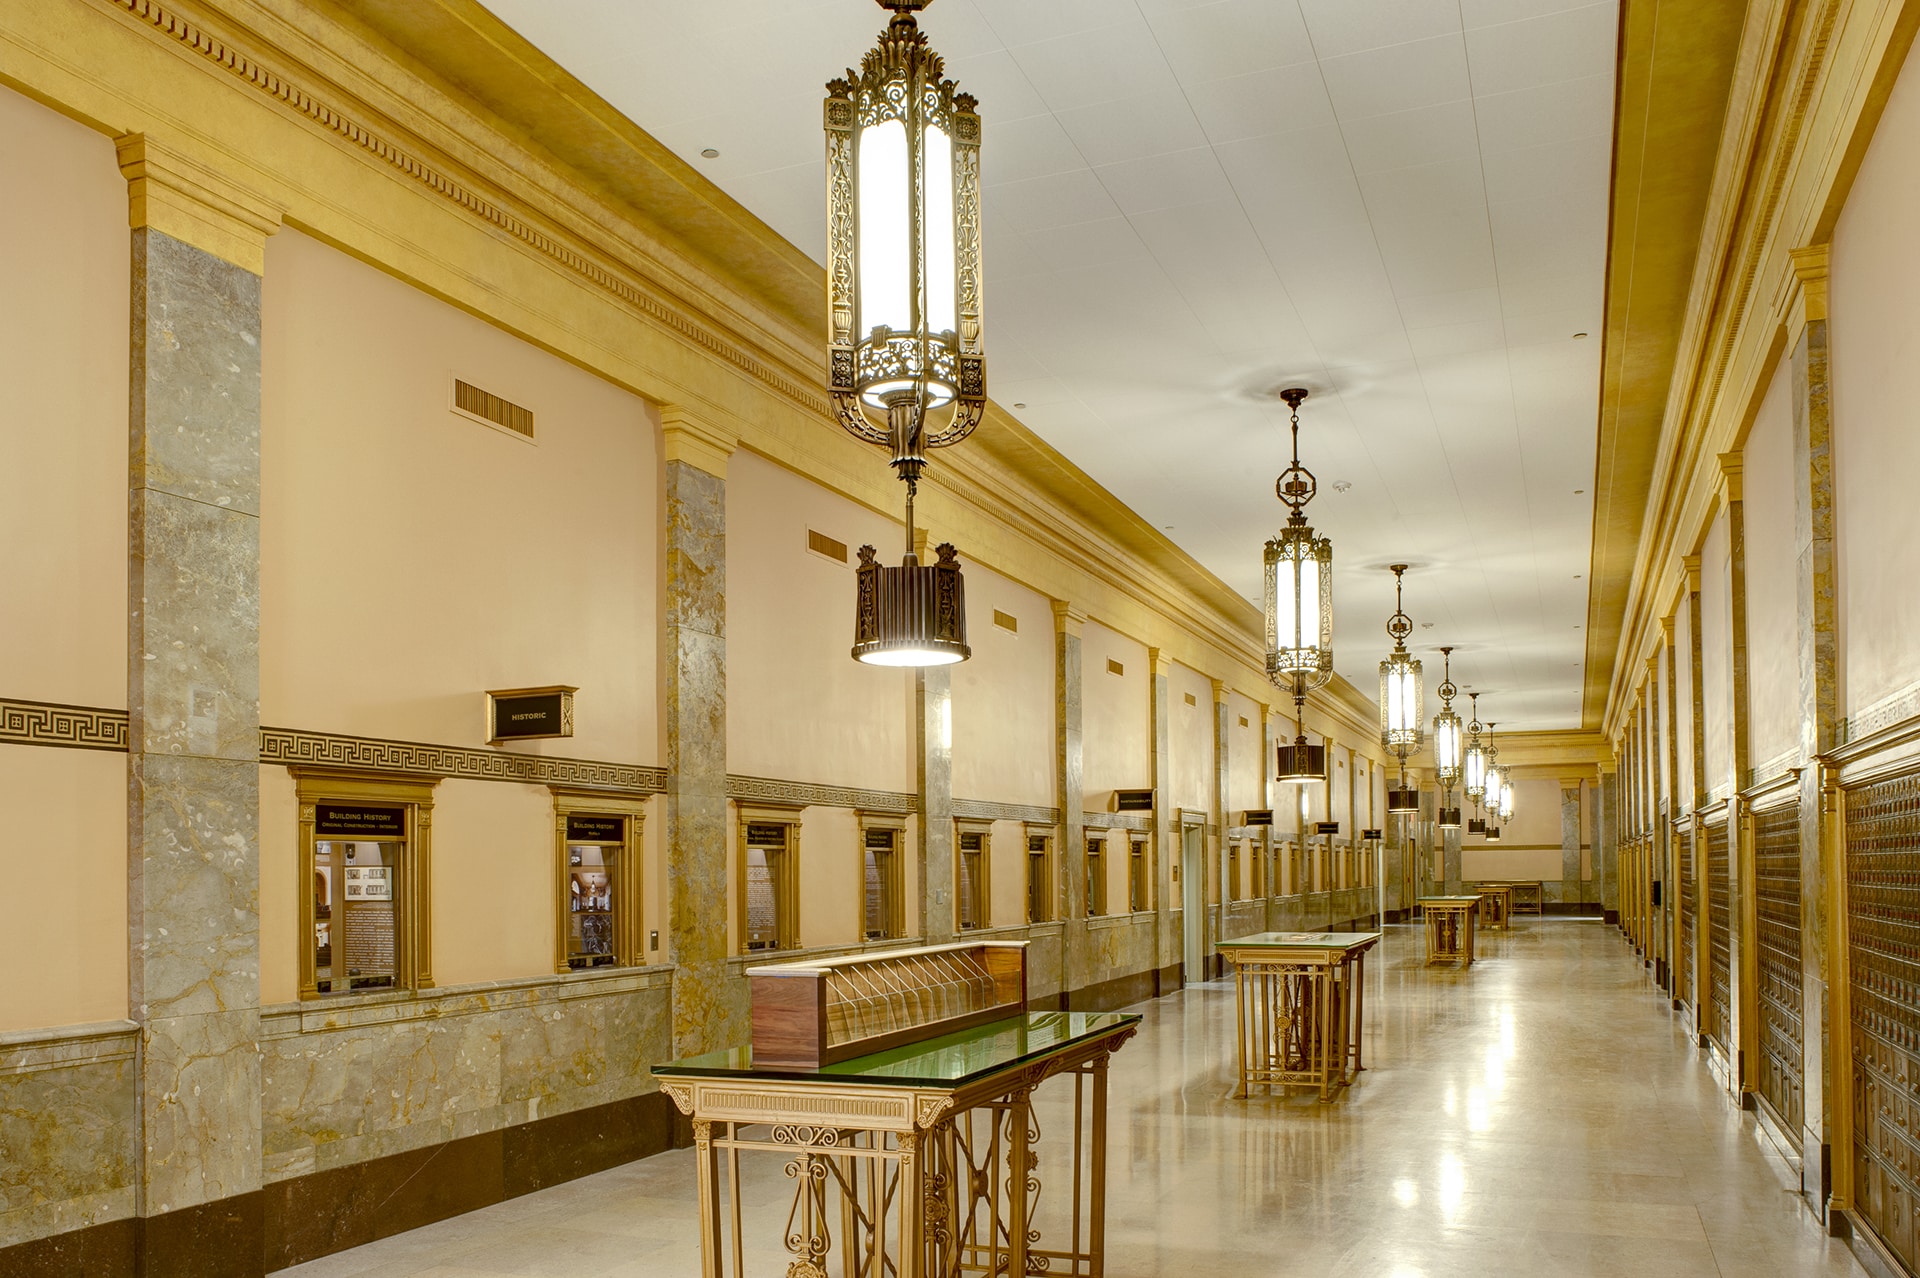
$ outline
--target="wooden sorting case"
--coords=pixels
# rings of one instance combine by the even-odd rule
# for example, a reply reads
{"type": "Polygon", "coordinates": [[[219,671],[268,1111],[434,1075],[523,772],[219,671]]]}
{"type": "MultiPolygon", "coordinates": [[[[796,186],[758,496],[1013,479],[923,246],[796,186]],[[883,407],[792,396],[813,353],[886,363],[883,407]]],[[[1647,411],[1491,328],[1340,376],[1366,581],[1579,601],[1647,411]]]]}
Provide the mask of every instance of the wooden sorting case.
{"type": "Polygon", "coordinates": [[[1022,1013],[1026,1006],[1026,942],[984,941],[905,949],[752,967],[747,970],[751,990],[752,1049],[754,1064],[816,1068],[1022,1013]]]}

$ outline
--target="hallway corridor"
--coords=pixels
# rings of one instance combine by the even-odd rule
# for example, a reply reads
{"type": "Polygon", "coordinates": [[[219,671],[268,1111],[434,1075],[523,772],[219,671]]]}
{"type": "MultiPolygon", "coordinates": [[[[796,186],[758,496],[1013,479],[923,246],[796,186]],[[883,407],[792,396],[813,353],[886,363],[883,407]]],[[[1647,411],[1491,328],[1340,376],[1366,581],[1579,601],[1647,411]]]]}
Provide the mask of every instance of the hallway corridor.
{"type": "MultiPolygon", "coordinates": [[[[1307,1091],[1230,1101],[1232,984],[1212,983],[1143,1005],[1144,1031],[1114,1057],[1109,1196],[1109,1275],[1636,1275],[1861,1275],[1843,1242],[1829,1240],[1797,1200],[1794,1175],[1762,1133],[1725,1098],[1617,932],[1596,921],[1523,919],[1512,933],[1486,933],[1471,971],[1421,967],[1418,929],[1394,926],[1368,968],[1366,1071],[1346,1096],[1324,1107],[1307,1091]]],[[[476,1278],[512,1275],[594,1278],[694,1275],[698,1270],[692,1154],[679,1150],[282,1272],[302,1278],[476,1278]]],[[[788,1181],[769,1164],[750,1178],[764,1246],[785,1218],[788,1181]]],[[[785,1257],[765,1249],[753,1273],[784,1274],[785,1257]]]]}

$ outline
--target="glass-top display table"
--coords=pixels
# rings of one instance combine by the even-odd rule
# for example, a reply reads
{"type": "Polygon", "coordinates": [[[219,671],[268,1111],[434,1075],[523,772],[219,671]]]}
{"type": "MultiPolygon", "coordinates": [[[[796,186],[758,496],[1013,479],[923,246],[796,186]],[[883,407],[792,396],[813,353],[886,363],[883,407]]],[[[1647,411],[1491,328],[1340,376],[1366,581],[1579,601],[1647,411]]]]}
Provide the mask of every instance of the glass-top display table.
{"type": "Polygon", "coordinates": [[[1253,1086],[1317,1086],[1324,1104],[1362,1069],[1365,954],[1382,938],[1379,932],[1349,933],[1264,932],[1218,942],[1216,950],[1235,966],[1239,1084],[1232,1095],[1245,1098],[1253,1086]]]}
{"type": "Polygon", "coordinates": [[[1479,923],[1489,929],[1510,930],[1513,905],[1513,889],[1511,884],[1487,882],[1475,885],[1480,897],[1479,923]]]}
{"type": "Polygon", "coordinates": [[[795,1188],[785,1218],[756,1217],[751,1226],[777,1235],[789,1255],[788,1278],[913,1278],[1036,1273],[1097,1275],[1103,1272],[1108,1059],[1136,1031],[1141,1017],[1117,1013],[1022,1012],[997,1021],[817,1068],[756,1066],[748,1046],[654,1066],[664,1092],[693,1121],[704,1278],[743,1278],[745,1270],[740,1160],[743,1153],[779,1155],[795,1188]],[[1067,1198],[1064,1237],[1043,1239],[1035,1221],[1043,1183],[1036,1146],[1042,1136],[1031,1102],[1035,1087],[1055,1077],[1072,1079],[1071,1146],[1057,1162],[1064,1176],[1052,1195],[1067,1198]]]}
{"type": "Polygon", "coordinates": [[[1481,898],[1478,894],[1453,896],[1433,896],[1417,898],[1425,920],[1426,960],[1427,965],[1459,959],[1464,967],[1471,966],[1474,959],[1475,918],[1481,898]]]}

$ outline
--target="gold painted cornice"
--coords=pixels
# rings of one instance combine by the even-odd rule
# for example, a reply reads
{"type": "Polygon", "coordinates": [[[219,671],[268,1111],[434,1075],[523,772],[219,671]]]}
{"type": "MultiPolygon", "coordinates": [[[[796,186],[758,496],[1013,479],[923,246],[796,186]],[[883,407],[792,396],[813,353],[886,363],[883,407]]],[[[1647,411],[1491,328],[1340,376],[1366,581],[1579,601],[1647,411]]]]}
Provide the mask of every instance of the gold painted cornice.
{"type": "Polygon", "coordinates": [[[681,406],[670,405],[661,409],[664,461],[682,462],[721,479],[726,479],[728,460],[739,444],[739,436],[704,421],[681,406]]]}
{"type": "Polygon", "coordinates": [[[1050,601],[1055,624],[1056,633],[1078,638],[1082,636],[1084,625],[1089,618],[1087,612],[1070,601],[1055,599],[1050,601]]]}
{"type": "Polygon", "coordinates": [[[130,133],[115,139],[119,168],[128,181],[130,229],[152,228],[258,275],[264,273],[265,239],[280,227],[280,210],[221,170],[219,164],[142,133],[130,133]]]}

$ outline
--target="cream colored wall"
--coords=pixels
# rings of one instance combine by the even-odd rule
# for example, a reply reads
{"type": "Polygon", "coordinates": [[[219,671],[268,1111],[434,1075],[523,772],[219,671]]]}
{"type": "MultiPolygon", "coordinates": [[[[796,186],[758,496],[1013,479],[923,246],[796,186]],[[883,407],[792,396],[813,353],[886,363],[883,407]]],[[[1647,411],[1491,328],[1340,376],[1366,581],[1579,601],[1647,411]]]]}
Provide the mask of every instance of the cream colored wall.
{"type": "MultiPolygon", "coordinates": [[[[901,526],[758,456],[737,452],[729,462],[727,482],[727,726],[729,771],[738,774],[897,791],[913,789],[912,671],[864,665],[850,659],[858,546],[873,544],[883,563],[898,563],[903,552],[901,526]],[[849,546],[847,565],[809,550],[808,530],[820,532],[849,546]]],[[[970,623],[977,628],[981,616],[975,604],[970,623]]]]}
{"type": "Polygon", "coordinates": [[[1729,782],[1731,762],[1731,645],[1730,546],[1726,514],[1724,508],[1713,520],[1700,552],[1703,716],[1705,742],[1706,784],[1709,795],[1729,782]]]}
{"type": "Polygon", "coordinates": [[[108,752],[0,745],[0,879],[6,883],[0,926],[0,1031],[118,1020],[128,1016],[127,955],[126,755],[108,752]]]}
{"type": "Polygon", "coordinates": [[[555,876],[552,795],[545,787],[449,779],[435,788],[430,872],[434,974],[437,985],[446,986],[553,973],[555,962],[555,876]]]}
{"type": "Polygon", "coordinates": [[[269,239],[264,290],[261,578],[261,712],[269,725],[474,746],[484,744],[483,693],[488,688],[578,684],[575,737],[510,747],[517,752],[656,764],[657,435],[640,400],[334,250],[289,229],[269,239]],[[454,375],[534,409],[538,444],[455,414],[448,408],[454,375]]]}
{"type": "Polygon", "coordinates": [[[1169,750],[1172,785],[1170,799],[1172,806],[1212,813],[1216,807],[1215,784],[1215,714],[1211,679],[1198,672],[1175,662],[1169,676],[1169,750]]]}
{"type": "MultiPolygon", "coordinates": [[[[126,187],[110,140],[8,89],[0,88],[0,171],[7,176],[0,218],[0,374],[7,404],[0,417],[0,572],[0,697],[115,708],[127,705],[129,249],[126,187]]],[[[0,1031],[124,1019],[127,1006],[127,760],[125,754],[0,745],[0,972],[0,1031]]]]}
{"type": "Polygon", "coordinates": [[[260,989],[262,1006],[295,1001],[299,994],[299,901],[302,888],[299,867],[298,811],[296,783],[287,767],[263,764],[259,770],[259,851],[260,989]]]}
{"type": "MultiPolygon", "coordinates": [[[[0,203],[0,379],[7,400],[0,417],[0,590],[7,622],[0,625],[0,697],[116,708],[127,705],[129,242],[126,189],[111,140],[5,88],[0,88],[0,173],[5,173],[5,195],[0,203]]],[[[118,934],[97,938],[119,948],[118,934]]],[[[124,830],[114,837],[124,856],[124,830]]]]}
{"type": "Polygon", "coordinates": [[[1146,787],[1151,784],[1151,718],[1150,681],[1152,674],[1145,646],[1091,620],[1083,626],[1082,773],[1087,808],[1098,811],[1107,809],[1113,789],[1146,787]],[[1123,675],[1108,673],[1108,660],[1121,662],[1123,675]]]}
{"type": "Polygon", "coordinates": [[[1471,881],[1482,879],[1560,880],[1562,871],[1561,846],[1560,787],[1557,778],[1522,778],[1517,781],[1514,818],[1502,824],[1502,840],[1496,844],[1485,844],[1475,836],[1462,841],[1462,878],[1471,881]]]}
{"type": "Polygon", "coordinates": [[[1050,807],[1055,805],[1056,702],[1054,683],[1054,623],[1049,599],[983,567],[965,565],[971,659],[951,668],[953,719],[953,794],[960,798],[1050,807]],[[993,623],[996,609],[1015,617],[1018,629],[1011,632],[993,623]]]}
{"type": "Polygon", "coordinates": [[[1354,833],[1352,819],[1354,778],[1355,774],[1354,753],[1349,747],[1335,743],[1332,764],[1332,814],[1329,819],[1342,823],[1338,840],[1345,843],[1354,833]]]}
{"type": "Polygon", "coordinates": [[[1757,767],[1798,746],[1800,714],[1797,627],[1797,566],[1794,550],[1795,503],[1792,470],[1791,374],[1784,361],[1774,374],[1744,446],[1743,507],[1746,544],[1747,638],[1750,697],[1749,738],[1751,764],[1757,767]]]}
{"type": "Polygon", "coordinates": [[[1833,466],[1838,547],[1842,706],[1852,716],[1912,686],[1920,676],[1920,594],[1913,585],[1920,572],[1920,503],[1914,500],[1915,479],[1920,475],[1920,436],[1913,407],[1920,392],[1920,317],[1913,300],[1920,292],[1920,249],[1915,249],[1914,228],[1920,221],[1920,64],[1909,62],[1898,78],[1834,231],[1831,262],[1831,377],[1834,432],[1833,466]]]}
{"type": "Polygon", "coordinates": [[[1229,771],[1228,785],[1229,805],[1228,824],[1237,823],[1242,812],[1249,809],[1262,809],[1268,806],[1265,785],[1266,767],[1262,736],[1261,705],[1238,691],[1231,693],[1228,707],[1229,771]]]}
{"type": "Polygon", "coordinates": [[[1562,865],[1559,849],[1527,849],[1506,847],[1502,845],[1484,846],[1466,846],[1462,848],[1461,877],[1467,882],[1512,880],[1561,882],[1562,865]]]}
{"type": "Polygon", "coordinates": [[[1025,863],[1027,831],[1024,822],[1003,820],[992,823],[989,839],[989,925],[995,927],[1013,926],[1025,923],[1025,863]]]}

